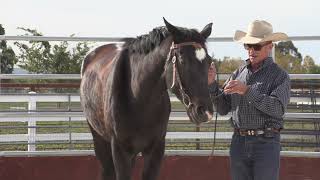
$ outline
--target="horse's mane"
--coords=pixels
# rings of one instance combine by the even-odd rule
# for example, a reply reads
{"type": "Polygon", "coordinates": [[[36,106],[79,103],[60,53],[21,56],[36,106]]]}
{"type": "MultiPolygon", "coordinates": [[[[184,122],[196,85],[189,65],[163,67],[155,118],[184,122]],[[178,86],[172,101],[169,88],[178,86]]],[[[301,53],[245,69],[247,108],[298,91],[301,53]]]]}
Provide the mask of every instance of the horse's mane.
{"type": "MultiPolygon", "coordinates": [[[[160,45],[163,40],[167,38],[170,34],[166,27],[165,26],[161,26],[161,27],[154,28],[153,30],[149,32],[149,34],[142,35],[135,38],[127,38],[123,39],[125,43],[124,43],[123,47],[127,48],[129,51],[129,53],[132,53],[147,54],[151,51],[156,47],[160,45]]],[[[176,27],[178,28],[180,33],[181,33],[181,38],[185,41],[195,41],[200,43],[204,43],[205,39],[199,34],[197,30],[193,29],[188,29],[180,27],[176,27]]]]}

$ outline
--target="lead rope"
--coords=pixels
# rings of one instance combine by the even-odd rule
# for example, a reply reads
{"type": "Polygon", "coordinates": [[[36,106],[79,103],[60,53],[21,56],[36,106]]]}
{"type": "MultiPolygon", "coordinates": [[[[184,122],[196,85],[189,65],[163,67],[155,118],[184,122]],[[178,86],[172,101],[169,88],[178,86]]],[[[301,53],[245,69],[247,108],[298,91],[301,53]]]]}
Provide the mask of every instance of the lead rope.
{"type": "MultiPolygon", "coordinates": [[[[218,113],[216,112],[214,124],[214,134],[212,147],[212,151],[210,157],[213,157],[214,155],[216,140],[216,133],[217,121],[218,113]]],[[[216,81],[219,83],[219,79],[218,68],[216,68],[216,71],[217,77],[216,81]]],[[[214,65],[214,62],[212,62],[211,65],[214,65]]]]}

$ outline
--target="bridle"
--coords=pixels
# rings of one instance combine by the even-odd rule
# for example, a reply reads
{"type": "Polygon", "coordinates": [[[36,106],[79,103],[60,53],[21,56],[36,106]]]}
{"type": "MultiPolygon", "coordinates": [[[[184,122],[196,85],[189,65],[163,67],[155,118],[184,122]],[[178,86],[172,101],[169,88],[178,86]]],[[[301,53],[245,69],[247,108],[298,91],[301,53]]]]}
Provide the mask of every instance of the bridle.
{"type": "MultiPolygon", "coordinates": [[[[190,96],[186,93],[181,81],[180,75],[176,63],[177,56],[179,52],[181,47],[189,45],[191,45],[196,48],[202,48],[204,47],[200,44],[195,42],[187,42],[176,44],[173,42],[170,48],[170,50],[167,57],[165,69],[165,73],[167,70],[167,68],[170,62],[172,62],[173,66],[173,75],[172,84],[170,88],[172,89],[175,86],[176,82],[177,81],[179,85],[179,91],[181,95],[183,104],[189,109],[193,104],[191,102],[190,96]]],[[[212,147],[212,151],[210,157],[213,157],[215,148],[216,138],[217,115],[217,113],[216,112],[216,116],[214,126],[214,139],[212,147]]],[[[214,63],[213,61],[210,63],[214,63]]],[[[217,80],[219,80],[218,77],[217,80]]]]}
{"type": "Polygon", "coordinates": [[[203,47],[200,43],[194,42],[185,42],[177,44],[176,44],[173,42],[170,48],[170,50],[167,57],[165,71],[167,70],[167,67],[170,62],[172,62],[173,66],[173,74],[171,89],[176,85],[176,81],[178,83],[179,87],[179,91],[181,95],[183,104],[189,109],[193,104],[191,102],[190,96],[186,93],[185,89],[182,84],[180,75],[176,62],[177,58],[179,58],[180,48],[184,46],[192,46],[196,48],[196,49],[200,48],[204,48],[203,47]]]}

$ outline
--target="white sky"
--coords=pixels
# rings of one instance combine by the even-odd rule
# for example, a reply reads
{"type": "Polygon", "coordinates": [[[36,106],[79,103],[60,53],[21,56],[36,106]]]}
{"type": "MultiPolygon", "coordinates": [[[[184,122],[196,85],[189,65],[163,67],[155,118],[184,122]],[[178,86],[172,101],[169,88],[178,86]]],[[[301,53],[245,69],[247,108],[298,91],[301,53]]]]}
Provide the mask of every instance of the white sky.
{"type": "MultiPolygon", "coordinates": [[[[234,33],[237,29],[246,31],[247,25],[252,21],[256,19],[261,19],[269,21],[273,26],[275,32],[284,32],[291,36],[320,36],[320,27],[319,23],[320,15],[320,1],[314,0],[267,0],[263,1],[253,0],[197,0],[193,1],[187,0],[161,0],[156,1],[148,0],[75,0],[0,0],[1,7],[0,12],[0,22],[6,30],[6,35],[21,35],[23,32],[15,28],[20,27],[35,29],[47,36],[69,36],[74,33],[75,36],[108,37],[119,37],[136,36],[147,33],[155,27],[164,25],[161,17],[165,17],[171,24],[191,28],[195,28],[201,30],[208,22],[213,22],[213,32],[210,37],[232,37],[234,33]]],[[[247,58],[241,44],[233,43],[217,43],[210,43],[210,51],[213,50],[216,57],[220,58],[224,56],[238,57],[247,58]]],[[[320,41],[301,41],[294,43],[303,56],[308,55],[314,58],[317,63],[320,64],[320,53],[319,49],[320,41]]]]}

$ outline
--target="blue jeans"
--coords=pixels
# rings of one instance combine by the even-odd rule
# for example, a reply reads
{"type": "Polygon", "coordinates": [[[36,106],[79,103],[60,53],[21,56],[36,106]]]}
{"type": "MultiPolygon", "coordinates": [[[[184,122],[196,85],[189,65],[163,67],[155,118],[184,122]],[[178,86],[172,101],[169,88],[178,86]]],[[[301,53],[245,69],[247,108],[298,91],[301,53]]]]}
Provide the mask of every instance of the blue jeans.
{"type": "Polygon", "coordinates": [[[278,180],[280,163],[280,148],[281,150],[280,141],[280,135],[276,133],[275,137],[251,136],[242,136],[233,134],[232,141],[230,149],[230,156],[231,172],[232,180],[278,180]]]}

